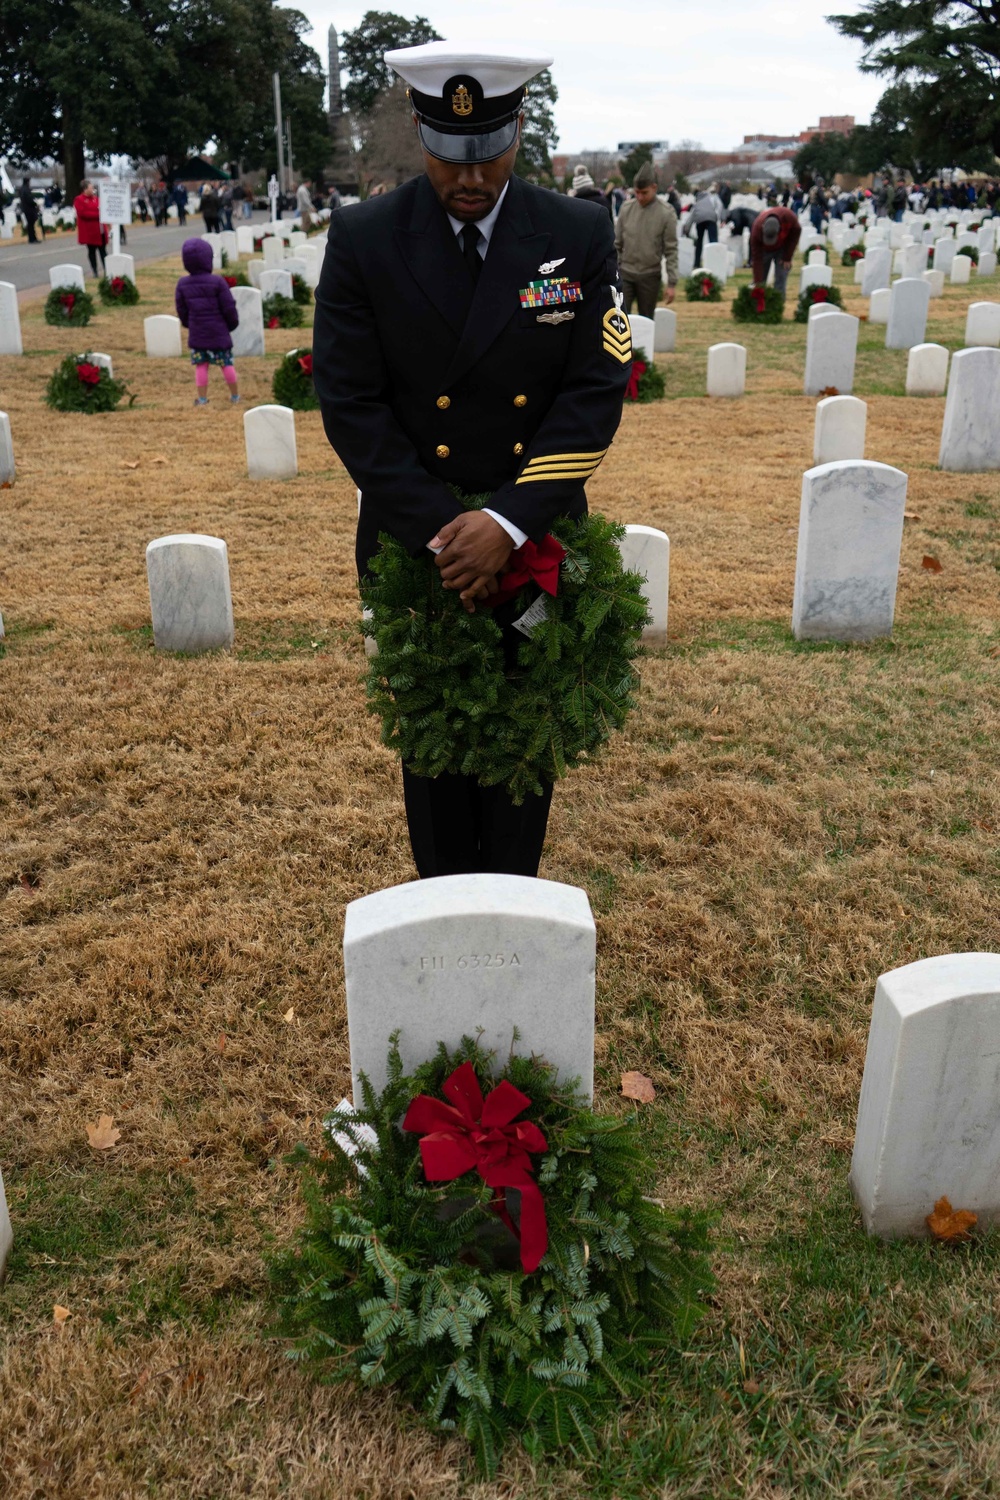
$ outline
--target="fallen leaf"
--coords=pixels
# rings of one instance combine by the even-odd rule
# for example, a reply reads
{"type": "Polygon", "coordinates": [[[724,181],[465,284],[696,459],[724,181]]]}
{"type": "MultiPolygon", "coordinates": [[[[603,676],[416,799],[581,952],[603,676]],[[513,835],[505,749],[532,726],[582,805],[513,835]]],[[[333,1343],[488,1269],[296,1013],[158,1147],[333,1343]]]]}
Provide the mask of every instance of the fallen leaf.
{"type": "Polygon", "coordinates": [[[291,1023],[295,1018],[295,1012],[294,1007],[290,1007],[283,1015],[284,1022],[291,1023]]]}
{"type": "Polygon", "coordinates": [[[58,1331],[62,1331],[67,1320],[71,1315],[70,1309],[55,1303],[53,1306],[53,1322],[54,1326],[58,1331]]]}
{"type": "Polygon", "coordinates": [[[822,390],[819,394],[823,397],[835,396],[840,394],[839,389],[832,385],[830,385],[822,390]]]}
{"type": "Polygon", "coordinates": [[[925,1221],[935,1239],[948,1243],[964,1242],[970,1238],[970,1232],[977,1222],[977,1215],[969,1210],[953,1210],[948,1197],[942,1197],[935,1203],[933,1213],[927,1216],[925,1221]]]}
{"type": "Polygon", "coordinates": [[[919,521],[921,518],[919,514],[911,512],[904,512],[904,521],[908,520],[913,521],[919,521]]]}
{"type": "Polygon", "coordinates": [[[217,1046],[219,1054],[223,1054],[225,1052],[226,1042],[226,1037],[224,1033],[219,1035],[217,1046]]]}
{"type": "Polygon", "coordinates": [[[137,469],[140,465],[140,461],[123,461],[121,465],[122,468],[133,470],[137,469]]]}
{"type": "Polygon", "coordinates": [[[114,1125],[114,1117],[103,1113],[95,1125],[87,1123],[86,1128],[90,1148],[97,1150],[109,1150],[117,1144],[121,1133],[114,1125]]]}
{"type": "Polygon", "coordinates": [[[640,1102],[649,1103],[653,1102],[656,1096],[654,1086],[648,1077],[639,1072],[630,1071],[624,1073],[621,1078],[621,1092],[624,1097],[640,1102]]]}
{"type": "Polygon", "coordinates": [[[927,570],[936,573],[942,572],[942,565],[938,559],[931,555],[924,555],[922,559],[922,567],[927,570]]]}

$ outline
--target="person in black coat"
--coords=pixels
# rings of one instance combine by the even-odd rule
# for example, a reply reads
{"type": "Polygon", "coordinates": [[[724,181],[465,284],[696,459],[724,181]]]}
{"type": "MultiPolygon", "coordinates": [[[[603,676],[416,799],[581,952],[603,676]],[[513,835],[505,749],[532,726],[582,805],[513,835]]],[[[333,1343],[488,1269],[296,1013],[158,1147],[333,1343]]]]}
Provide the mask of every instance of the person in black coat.
{"type": "MultiPolygon", "coordinates": [[[[439,42],[387,54],[387,60],[409,85],[426,172],[393,192],[334,214],[316,300],[312,368],[327,435],[361,492],[356,557],[363,575],[385,531],[416,556],[430,547],[446,587],[458,590],[466,609],[482,607],[515,548],[529,538],[540,542],[556,518],[586,511],[585,480],[599,467],[617,429],[632,357],[609,216],[605,206],[548,193],[513,177],[525,84],[548,60],[468,57],[439,42]],[[452,489],[492,497],[485,510],[465,510],[452,489]]],[[[418,777],[403,766],[404,796],[414,859],[421,877],[476,871],[536,875],[552,790],[514,807],[506,791],[460,776],[418,777]]],[[[508,604],[497,611],[498,621],[511,636],[508,604]]]]}

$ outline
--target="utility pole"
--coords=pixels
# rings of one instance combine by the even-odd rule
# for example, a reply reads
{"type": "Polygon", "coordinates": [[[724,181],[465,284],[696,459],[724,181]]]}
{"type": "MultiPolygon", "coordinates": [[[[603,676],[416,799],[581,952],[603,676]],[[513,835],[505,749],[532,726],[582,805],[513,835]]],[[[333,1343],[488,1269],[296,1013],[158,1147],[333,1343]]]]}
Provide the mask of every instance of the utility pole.
{"type": "Polygon", "coordinates": [[[275,116],[275,129],[277,149],[277,174],[281,192],[284,193],[286,185],[285,178],[283,144],[283,130],[281,104],[280,79],[278,72],[274,72],[273,81],[275,116]]]}

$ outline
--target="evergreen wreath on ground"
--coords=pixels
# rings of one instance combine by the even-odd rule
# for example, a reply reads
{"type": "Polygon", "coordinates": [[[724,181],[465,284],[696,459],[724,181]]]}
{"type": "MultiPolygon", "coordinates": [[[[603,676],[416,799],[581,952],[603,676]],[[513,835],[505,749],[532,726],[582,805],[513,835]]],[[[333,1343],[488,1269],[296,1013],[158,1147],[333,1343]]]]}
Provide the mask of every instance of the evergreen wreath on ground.
{"type": "MultiPolygon", "coordinates": [[[[51,377],[47,385],[45,398],[48,405],[58,411],[95,413],[113,411],[128,392],[125,382],[111,377],[106,367],[94,363],[90,353],[79,355],[69,355],[64,358],[51,377]]],[[[132,395],[129,402],[130,407],[136,398],[132,395]]]]}
{"type": "Polygon", "coordinates": [[[481,1471],[493,1475],[506,1439],[515,1435],[531,1455],[566,1447],[595,1460],[601,1451],[594,1429],[646,1388],[655,1360],[688,1336],[711,1286],[706,1217],[668,1212],[654,1197],[657,1168],[634,1116],[597,1116],[538,1059],[512,1056],[496,1078],[490,1056],[467,1037],[453,1055],[444,1047],[410,1078],[404,1075],[394,1035],[389,1055],[388,1084],[379,1096],[362,1079],[363,1107],[355,1113],[336,1112],[327,1119],[328,1149],[314,1157],[301,1145],[290,1159],[300,1169],[307,1219],[292,1248],[272,1264],[280,1332],[296,1341],[291,1358],[309,1362],[323,1381],[397,1386],[432,1425],[467,1437],[481,1471]]]}
{"type": "MultiPolygon", "coordinates": [[[[432,777],[450,771],[475,776],[482,785],[504,785],[517,805],[598,752],[634,707],[640,634],[649,618],[639,573],[625,573],[616,541],[625,530],[596,513],[574,520],[560,518],[538,548],[530,541],[512,555],[504,592],[493,599],[494,607],[512,598],[515,619],[530,611],[525,641],[505,654],[503,633],[489,606],[467,614],[456,591],[444,589],[432,556],[423,551],[413,558],[400,543],[383,534],[361,589],[362,603],[371,614],[360,627],[379,647],[367,671],[368,707],[382,719],[382,741],[415,773],[432,777]]],[[[460,498],[465,509],[480,509],[490,497],[460,498]]]]}
{"type": "Polygon", "coordinates": [[[273,376],[272,389],[275,401],[294,410],[315,410],[320,407],[313,380],[312,348],[290,350],[279,363],[273,376]]]}
{"type": "Polygon", "coordinates": [[[685,280],[685,296],[688,301],[710,301],[715,302],[721,300],[722,292],[722,284],[716,276],[709,272],[701,270],[697,270],[685,280]]]}
{"type": "Polygon", "coordinates": [[[732,306],[732,315],[735,321],[773,324],[781,322],[784,314],[784,299],[774,287],[744,284],[738,291],[732,306]]]}
{"type": "Polygon", "coordinates": [[[828,303],[839,308],[843,307],[843,301],[841,293],[838,288],[813,285],[808,287],[800,294],[794,316],[794,320],[798,322],[808,322],[810,308],[817,304],[828,303]]]}
{"type": "Polygon", "coordinates": [[[309,306],[312,301],[312,292],[304,277],[298,273],[292,273],[293,300],[301,306],[309,306]]]}
{"type": "Polygon", "coordinates": [[[273,293],[263,298],[262,309],[265,328],[290,328],[302,326],[304,319],[302,307],[293,300],[278,293],[273,293]]]}
{"type": "Polygon", "coordinates": [[[644,404],[661,399],[665,396],[666,383],[664,373],[652,362],[648,363],[640,357],[633,356],[629,378],[624,398],[644,404]]]}
{"type": "Polygon", "coordinates": [[[47,297],[44,312],[45,321],[48,325],[81,327],[88,324],[95,311],[93,299],[87,291],[80,291],[76,286],[61,286],[52,289],[47,297]]]}
{"type": "Polygon", "coordinates": [[[860,260],[864,258],[865,252],[862,247],[856,245],[847,248],[842,252],[841,259],[842,266],[847,267],[852,267],[860,260]]]}
{"type": "Polygon", "coordinates": [[[963,255],[967,256],[972,260],[973,264],[978,266],[979,260],[979,250],[977,246],[964,245],[955,253],[958,255],[963,255]]]}
{"type": "Polygon", "coordinates": [[[98,293],[102,303],[111,306],[131,306],[137,304],[140,299],[138,290],[131,278],[124,276],[115,276],[110,278],[105,275],[98,282],[98,293]]]}

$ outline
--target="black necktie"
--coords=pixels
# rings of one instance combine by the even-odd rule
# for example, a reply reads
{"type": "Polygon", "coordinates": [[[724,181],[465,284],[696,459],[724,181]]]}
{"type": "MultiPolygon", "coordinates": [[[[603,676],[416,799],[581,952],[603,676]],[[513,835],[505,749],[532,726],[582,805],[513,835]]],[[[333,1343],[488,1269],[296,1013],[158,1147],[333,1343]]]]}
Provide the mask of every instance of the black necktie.
{"type": "Polygon", "coordinates": [[[479,253],[478,247],[481,237],[481,232],[475,224],[467,223],[462,230],[463,254],[474,283],[478,282],[482,266],[482,259],[479,253]]]}

